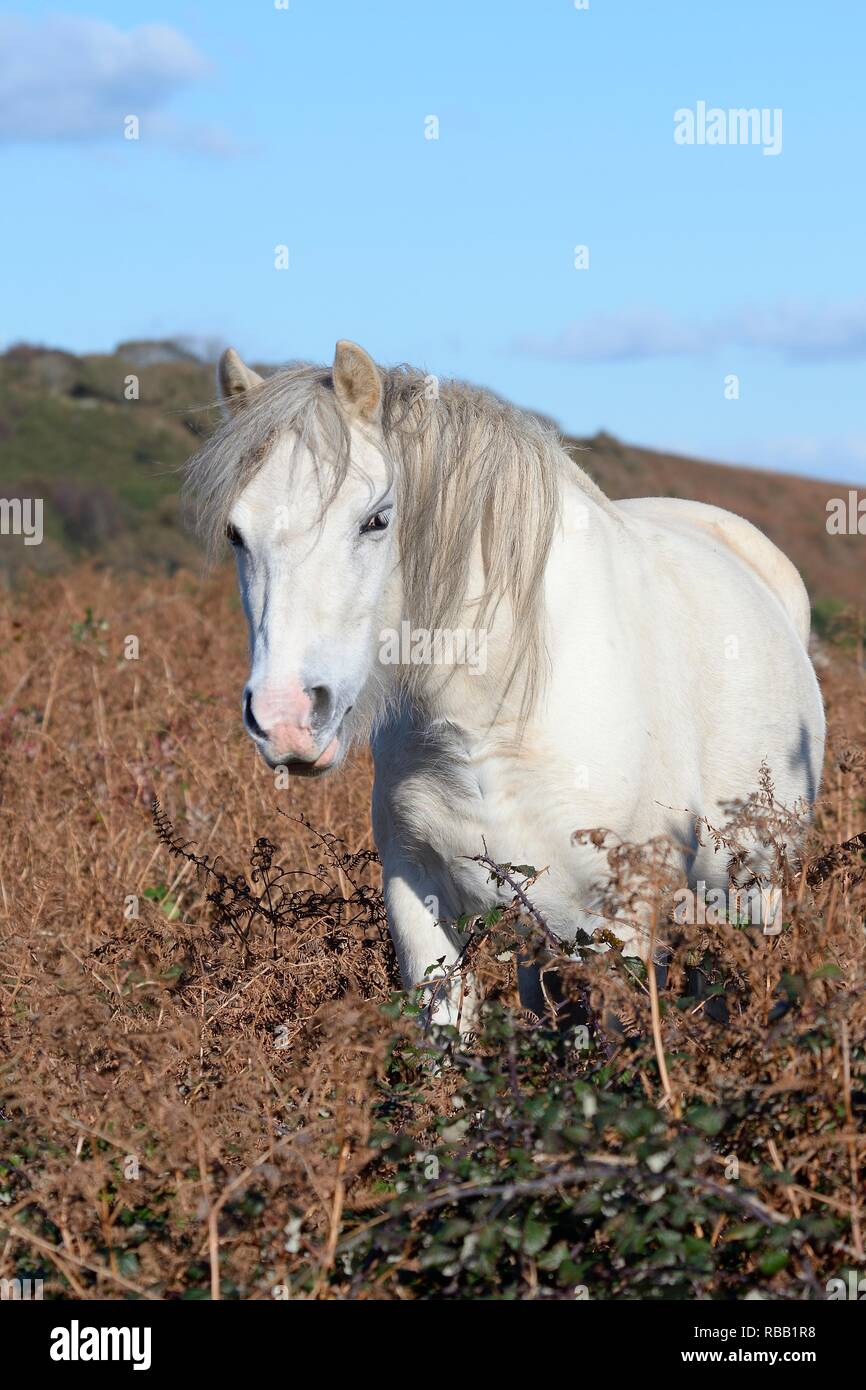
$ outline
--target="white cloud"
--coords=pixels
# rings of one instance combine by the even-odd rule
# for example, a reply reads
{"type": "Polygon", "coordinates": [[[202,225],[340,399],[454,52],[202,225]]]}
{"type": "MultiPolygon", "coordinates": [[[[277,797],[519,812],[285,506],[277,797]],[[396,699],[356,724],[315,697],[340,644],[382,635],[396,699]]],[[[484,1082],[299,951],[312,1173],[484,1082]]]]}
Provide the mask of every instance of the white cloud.
{"type": "Polygon", "coordinates": [[[664,311],[650,308],[639,309],[596,315],[570,325],[552,338],[525,336],[517,340],[516,348],[532,355],[565,360],[588,362],[609,362],[639,360],[656,356],[691,354],[704,350],[707,346],[706,333],[692,325],[678,321],[664,311]]]}
{"type": "Polygon", "coordinates": [[[0,142],[87,141],[121,135],[124,116],[132,114],[140,117],[142,141],[149,137],[192,151],[224,155],[237,150],[230,135],[218,127],[183,125],[159,111],[175,94],[201,80],[209,71],[209,62],[178,30],[163,24],[147,24],[124,32],[109,23],[78,17],[57,15],[39,22],[15,16],[0,17],[0,142]]]}
{"type": "Polygon", "coordinates": [[[744,308],[729,325],[730,342],[778,350],[791,360],[836,360],[866,356],[866,299],[845,304],[811,307],[795,303],[784,303],[769,309],[744,308]]]}
{"type": "Polygon", "coordinates": [[[789,302],[764,308],[746,307],[704,322],[677,319],[664,310],[639,308],[594,316],[573,324],[552,337],[523,336],[513,345],[518,351],[555,360],[593,362],[637,361],[668,356],[691,356],[723,347],[748,347],[774,351],[790,361],[822,361],[854,359],[866,356],[866,299],[839,305],[811,306],[789,302]]]}

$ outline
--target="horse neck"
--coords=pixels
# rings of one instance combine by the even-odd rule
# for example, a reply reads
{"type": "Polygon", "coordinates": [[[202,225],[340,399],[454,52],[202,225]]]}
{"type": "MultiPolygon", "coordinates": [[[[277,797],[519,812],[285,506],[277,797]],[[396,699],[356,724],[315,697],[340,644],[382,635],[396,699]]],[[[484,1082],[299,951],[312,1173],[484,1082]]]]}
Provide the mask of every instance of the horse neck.
{"type": "MultiPolygon", "coordinates": [[[[504,599],[480,624],[486,635],[484,670],[458,664],[446,682],[422,682],[413,700],[431,716],[463,727],[472,726],[484,737],[493,727],[505,740],[543,717],[545,695],[563,640],[573,641],[580,624],[575,609],[603,587],[607,570],[606,560],[620,523],[603,494],[575,467],[573,473],[565,470],[560,488],[560,515],[546,563],[541,605],[535,617],[544,630],[545,654],[535,705],[526,705],[527,671],[521,666],[509,677],[510,660],[517,644],[525,646],[525,635],[516,628],[508,602],[504,599]]],[[[478,623],[477,605],[470,598],[484,591],[483,553],[480,543],[475,548],[466,599],[454,624],[470,632],[478,623]]]]}

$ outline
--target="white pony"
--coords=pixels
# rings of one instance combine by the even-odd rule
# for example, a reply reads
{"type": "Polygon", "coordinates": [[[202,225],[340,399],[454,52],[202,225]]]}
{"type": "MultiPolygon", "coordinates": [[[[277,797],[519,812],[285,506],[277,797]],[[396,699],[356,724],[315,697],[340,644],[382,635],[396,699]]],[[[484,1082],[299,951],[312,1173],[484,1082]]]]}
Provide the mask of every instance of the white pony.
{"type": "MultiPolygon", "coordinates": [[[[473,857],[484,851],[497,863],[529,863],[545,871],[532,888],[532,899],[566,950],[579,929],[592,934],[608,924],[597,914],[607,876],[607,857],[597,846],[574,841],[575,828],[605,827],[629,843],[669,836],[685,881],[728,888],[727,856],[697,841],[696,816],[720,823],[724,804],[749,797],[766,762],[785,806],[814,799],[823,762],[823,705],[808,651],[809,607],[804,584],[788,559],[749,522],[710,505],[664,498],[611,502],[574,462],[550,427],[485,392],[405,369],[382,369],[356,344],[342,341],[330,370],[301,363],[264,380],[228,350],[217,370],[226,419],[192,463],[190,478],[206,532],[234,544],[251,643],[251,671],[243,696],[243,723],[268,763],[305,776],[322,774],[340,765],[353,739],[372,736],[375,765],[373,817],[390,927],[405,985],[420,983],[431,966],[451,971],[465,942],[452,923],[511,897],[473,857]]],[[[646,954],[641,924],[617,924],[616,935],[646,954]]],[[[454,1018],[453,991],[442,990],[436,1017],[454,1018]]],[[[537,985],[523,981],[526,1004],[539,1008],[537,985]]]]}

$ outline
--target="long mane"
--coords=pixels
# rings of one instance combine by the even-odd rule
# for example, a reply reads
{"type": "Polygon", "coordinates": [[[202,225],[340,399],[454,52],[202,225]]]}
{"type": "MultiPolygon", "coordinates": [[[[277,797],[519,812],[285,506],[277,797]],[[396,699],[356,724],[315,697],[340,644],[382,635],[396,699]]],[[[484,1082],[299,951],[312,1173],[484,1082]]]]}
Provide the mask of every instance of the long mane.
{"type": "MultiPolygon", "coordinates": [[[[559,514],[560,483],[564,472],[603,508],[611,509],[611,502],[565,453],[554,427],[485,391],[456,381],[439,382],[410,367],[381,369],[383,392],[382,424],[387,457],[393,470],[405,613],[413,626],[436,632],[464,623],[472,562],[482,546],[484,576],[483,592],[472,595],[474,628],[488,626],[500,604],[505,604],[516,635],[506,677],[507,688],[519,677],[521,708],[530,708],[546,676],[546,649],[543,610],[544,574],[559,514]]],[[[324,508],[335,497],[351,466],[349,429],[335,398],[329,369],[304,363],[290,365],[253,388],[241,411],[224,421],[188,464],[186,486],[196,502],[198,525],[212,551],[221,540],[234,501],[265,460],[277,437],[291,434],[295,448],[305,448],[313,459],[324,508]]],[[[424,667],[412,667],[405,674],[409,686],[423,682],[424,667]]]]}

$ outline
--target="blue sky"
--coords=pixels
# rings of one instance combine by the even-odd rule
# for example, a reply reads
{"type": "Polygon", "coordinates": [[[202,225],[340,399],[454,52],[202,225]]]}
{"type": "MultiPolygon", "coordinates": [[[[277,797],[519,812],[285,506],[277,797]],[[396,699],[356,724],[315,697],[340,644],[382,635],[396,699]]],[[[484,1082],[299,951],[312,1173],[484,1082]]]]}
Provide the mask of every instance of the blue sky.
{"type": "Polygon", "coordinates": [[[286,10],[267,0],[28,4],[0,6],[0,160],[5,198],[0,342],[41,341],[80,350],[106,350],[125,337],[185,334],[234,343],[249,360],[330,359],[337,337],[354,337],[382,362],[403,361],[483,383],[583,434],[602,428],[636,443],[858,482],[866,481],[866,187],[865,8],[846,0],[620,0],[591,0],[583,11],[570,0],[363,0],[290,0],[286,10]],[[674,112],[706,107],[782,109],[782,150],[766,155],[760,144],[677,144],[674,112]],[[139,115],[140,139],[123,139],[123,116],[139,115]],[[274,247],[289,247],[289,269],[274,269],[274,247]],[[575,246],[589,247],[589,269],[574,269],[575,246]],[[739,399],[726,399],[725,378],[739,377],[739,399]],[[438,117],[438,140],[424,138],[429,116],[438,117]]]}

